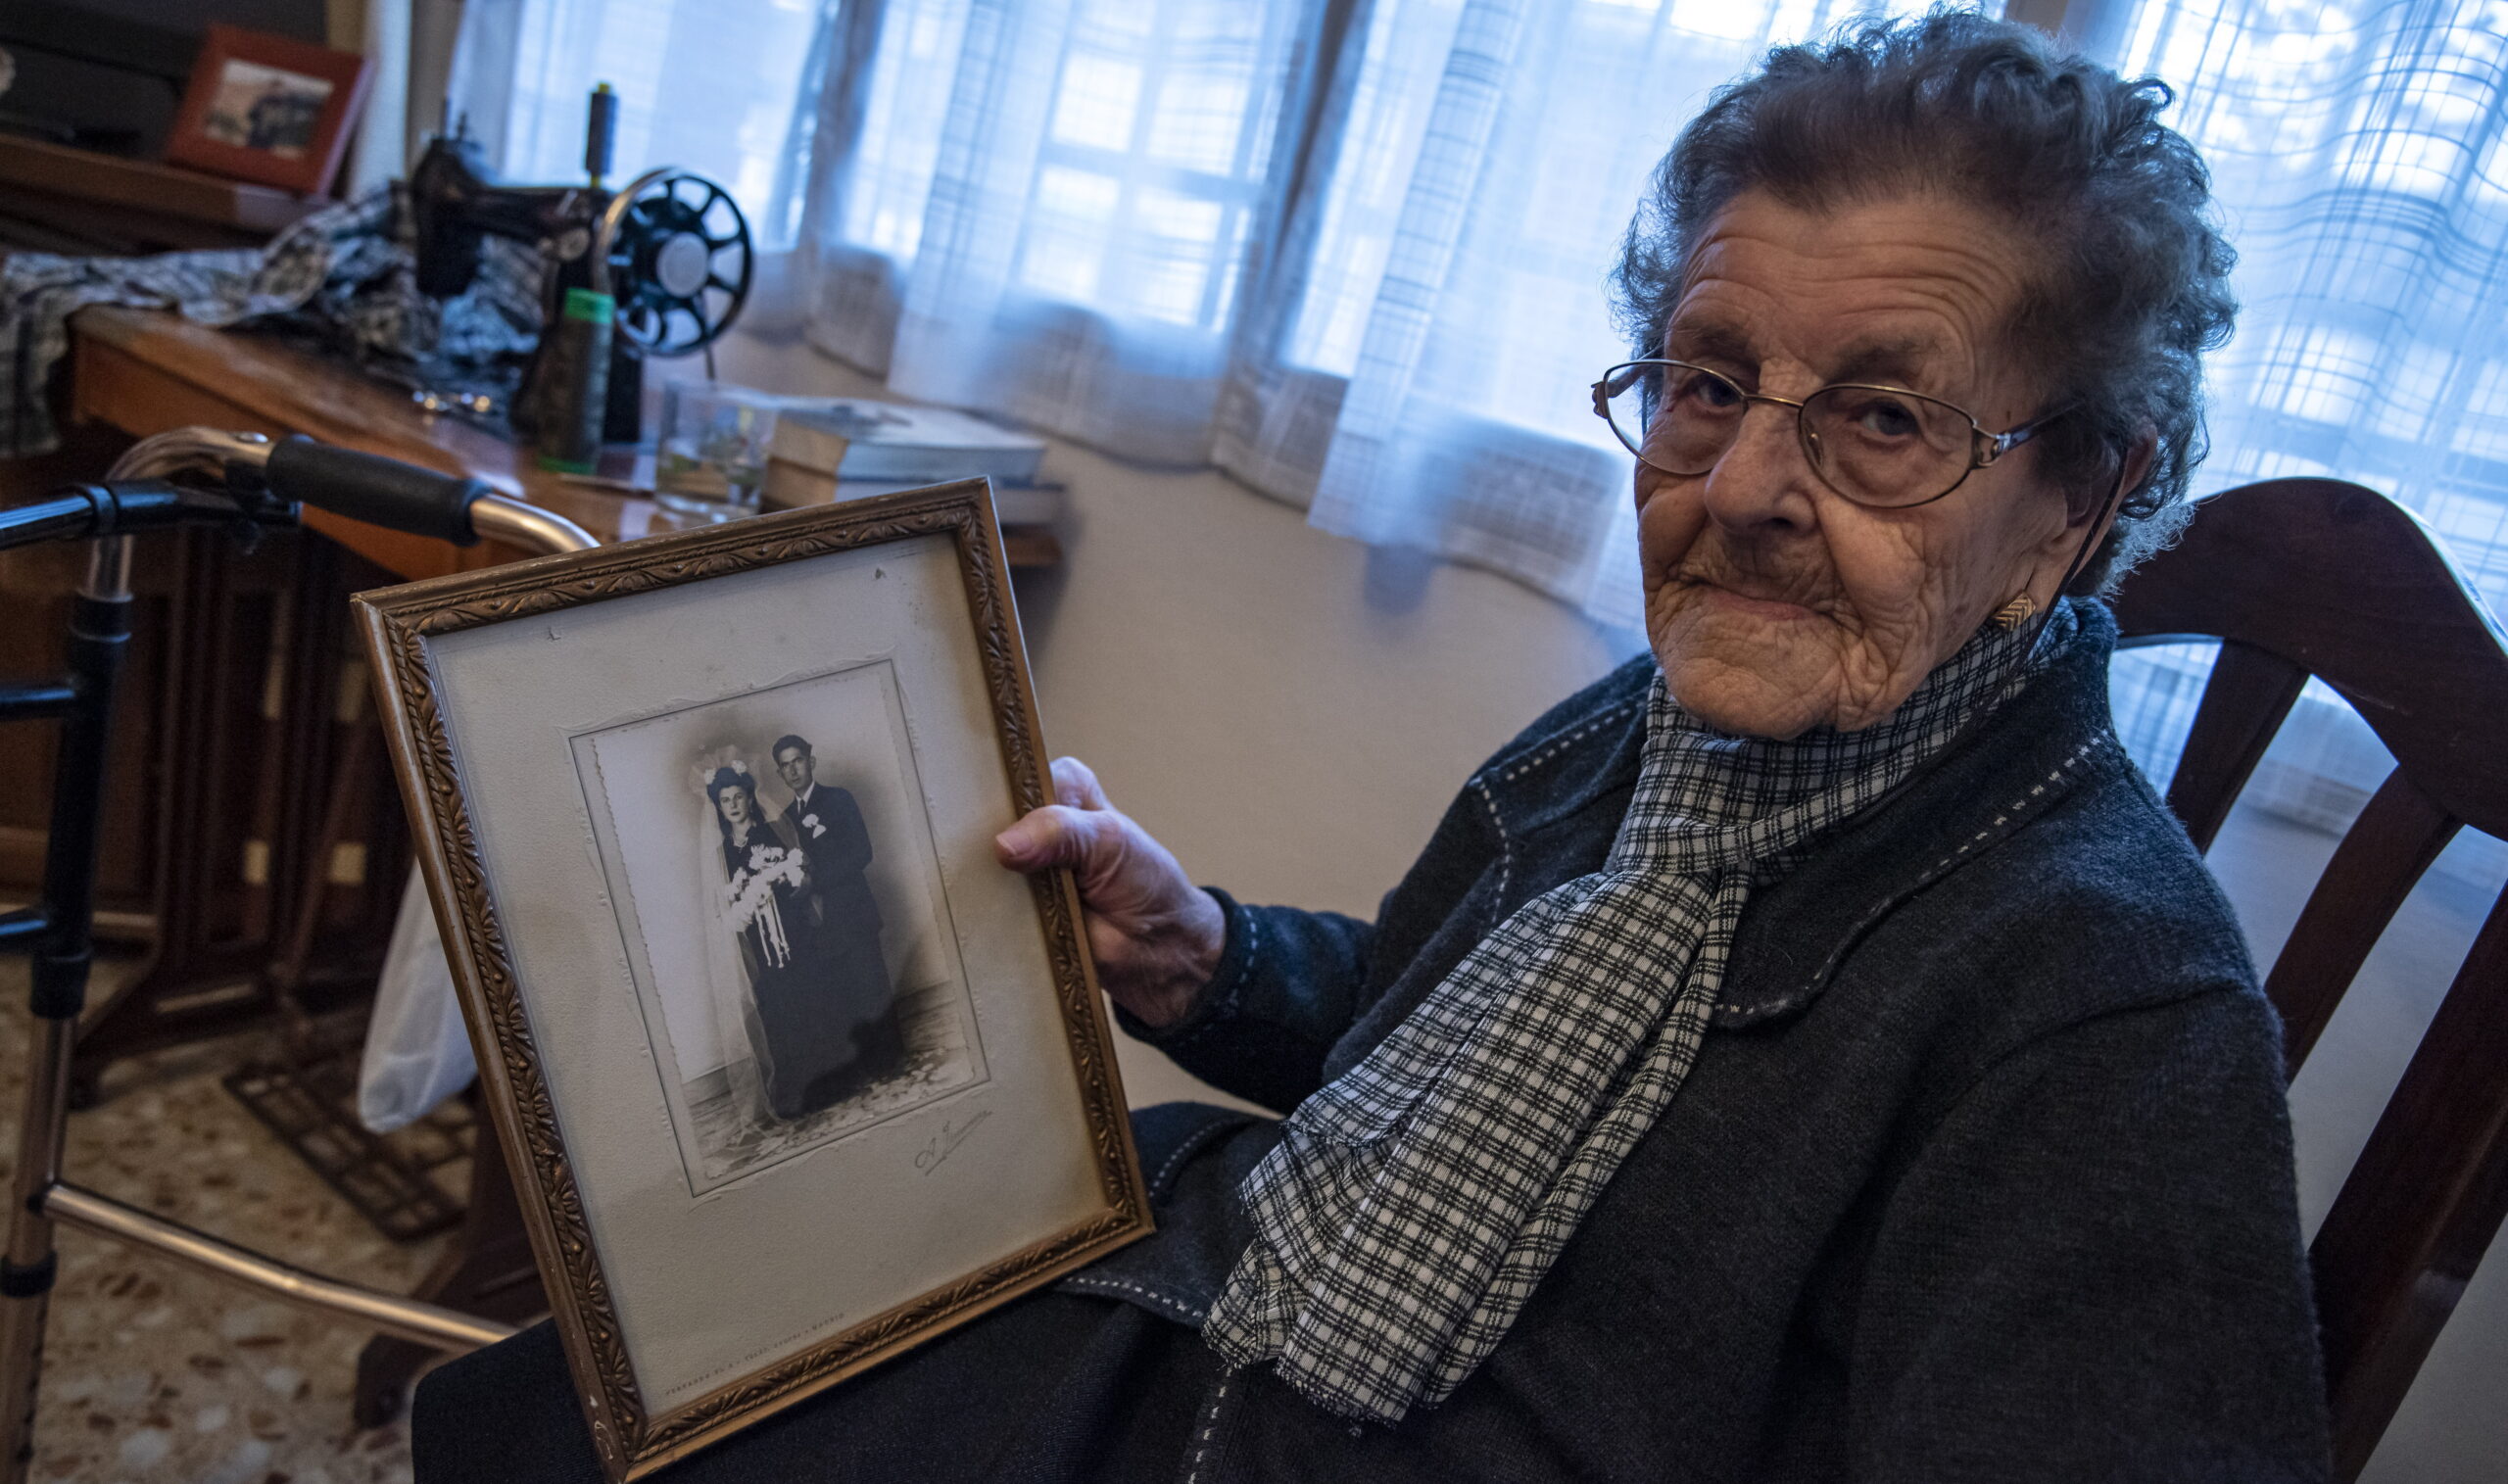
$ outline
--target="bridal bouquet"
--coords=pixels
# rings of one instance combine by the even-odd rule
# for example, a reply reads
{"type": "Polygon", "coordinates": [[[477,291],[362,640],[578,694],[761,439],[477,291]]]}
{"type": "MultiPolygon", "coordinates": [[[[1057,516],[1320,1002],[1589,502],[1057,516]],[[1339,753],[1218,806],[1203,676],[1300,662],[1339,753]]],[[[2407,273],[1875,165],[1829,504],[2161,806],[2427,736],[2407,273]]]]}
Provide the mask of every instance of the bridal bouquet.
{"type": "Polygon", "coordinates": [[[800,852],[763,843],[750,845],[747,864],[726,883],[724,890],[736,930],[745,929],[762,913],[773,907],[773,890],[777,884],[797,887],[805,881],[805,864],[800,852]]]}

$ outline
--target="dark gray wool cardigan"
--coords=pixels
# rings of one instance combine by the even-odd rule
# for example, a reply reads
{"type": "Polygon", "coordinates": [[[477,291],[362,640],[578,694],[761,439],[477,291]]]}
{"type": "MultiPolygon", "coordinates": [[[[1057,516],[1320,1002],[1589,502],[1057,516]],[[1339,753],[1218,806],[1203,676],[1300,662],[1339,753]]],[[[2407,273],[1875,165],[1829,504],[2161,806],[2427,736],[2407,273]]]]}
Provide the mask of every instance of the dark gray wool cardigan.
{"type": "MultiPolygon", "coordinates": [[[[2234,916],[2196,852],[2114,739],[2105,689],[2113,620],[2089,603],[2075,651],[1947,756],[1750,903],[1704,1050],[1664,1116],[1617,1173],[1495,1355],[1449,1402],[1389,1428],[1352,1429],[1257,1371],[1202,1411],[1197,1479],[1527,1477],[1920,1481],[2317,1479],[2329,1471],[2320,1364],[2299,1232],[2277,1021],[2259,991],[2234,916]]],[[[1376,921],[1230,903],[1223,966],[1193,1015],[1153,1039],[1189,1071],[1241,1096],[1283,1109],[1357,1063],[1489,930],[1536,894],[1601,866],[1635,783],[1653,661],[1642,656],[1550,712],[1474,774],[1376,921]]],[[[1234,1185],[1276,1138],[1271,1128],[1178,1110],[1141,1120],[1163,1232],[1067,1283],[1186,1318],[1205,1311],[1248,1235],[1234,1185]]]]}
{"type": "MultiPolygon", "coordinates": [[[[688,1484],[760,1480],[1224,1481],[1686,1480],[1709,1481],[2287,1481],[2328,1475],[2319,1360],[2298,1230],[2278,1034],[2228,907],[2196,854],[2112,737],[2104,689],[2113,623],[2091,610],[2076,648],[1966,741],[1751,901],[1702,1053],[1663,1118],[1621,1166],[1492,1358],[1444,1404],[1386,1428],[1338,1421],[1261,1369],[1227,1376],[1195,1330],[1249,1236],[1236,1185],[1278,1136],[1273,1124],[1191,1104],[1144,1110],[1133,1119],[1161,1229],[1110,1259],[808,1401],[669,1470],[688,1484]]],[[[1636,780],[1653,662],[1640,658],[1551,712],[1474,775],[1376,921],[1230,903],[1224,963],[1193,1014],[1156,1040],[1188,1069],[1250,1099],[1284,1109],[1357,1062],[1487,933],[1527,899],[1602,865],[1636,780]]],[[[546,1325],[437,1369],[418,1390],[412,1435],[421,1482],[600,1479],[554,1335],[546,1325]]]]}

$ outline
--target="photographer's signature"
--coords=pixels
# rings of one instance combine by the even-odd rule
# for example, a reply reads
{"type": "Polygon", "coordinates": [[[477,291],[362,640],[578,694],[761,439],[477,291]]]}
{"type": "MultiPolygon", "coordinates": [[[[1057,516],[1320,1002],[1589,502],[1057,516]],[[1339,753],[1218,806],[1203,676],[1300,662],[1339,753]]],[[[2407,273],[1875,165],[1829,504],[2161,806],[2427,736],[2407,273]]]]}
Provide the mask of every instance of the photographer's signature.
{"type": "Polygon", "coordinates": [[[940,1130],[915,1157],[914,1164],[919,1173],[928,1175],[948,1158],[992,1113],[989,1109],[975,1114],[962,1124],[943,1123],[940,1130]]]}

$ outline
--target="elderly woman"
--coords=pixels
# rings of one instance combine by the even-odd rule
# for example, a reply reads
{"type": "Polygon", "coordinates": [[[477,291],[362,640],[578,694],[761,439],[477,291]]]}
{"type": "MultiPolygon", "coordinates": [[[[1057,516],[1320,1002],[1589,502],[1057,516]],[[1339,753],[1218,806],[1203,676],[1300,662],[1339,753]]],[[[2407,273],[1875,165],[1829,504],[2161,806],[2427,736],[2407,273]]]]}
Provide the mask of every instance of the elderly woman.
{"type": "MultiPolygon", "coordinates": [[[[2198,450],[2198,356],[2227,332],[2229,250],[2205,223],[2205,170],[2155,114],[2167,99],[1996,21],[1940,15],[1776,54],[1688,126],[1653,183],[1616,275],[1636,355],[1596,389],[1634,460],[1651,651],[1541,718],[1474,774],[1374,925],[1203,892],[1071,761],[1056,765],[1059,799],[1000,837],[1006,864],[1078,870],[1101,974],[1131,1029],[1217,1085],[1291,1113],[1278,1124],[1196,1107],[1137,1116],[1159,1234],[690,1462],[684,1477],[1085,1479],[2283,1480],[2323,1477],[2328,1450],[2276,1032],[2228,905],[2109,728],[2110,621],[2095,595],[2172,529],[2198,450]]],[[[420,1470],[447,1478],[536,1427],[585,1479],[590,1460],[544,1333],[533,1421],[479,1377],[460,1391],[487,1436],[461,1446],[452,1385],[421,1393],[420,1470]]]]}

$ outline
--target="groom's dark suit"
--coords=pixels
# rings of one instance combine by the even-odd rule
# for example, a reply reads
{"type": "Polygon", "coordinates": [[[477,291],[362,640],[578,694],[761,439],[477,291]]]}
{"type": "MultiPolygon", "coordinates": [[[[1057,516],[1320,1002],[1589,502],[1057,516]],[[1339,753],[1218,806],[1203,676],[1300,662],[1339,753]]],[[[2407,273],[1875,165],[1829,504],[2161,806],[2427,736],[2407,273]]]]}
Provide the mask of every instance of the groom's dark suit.
{"type": "Polygon", "coordinates": [[[903,1049],[893,1003],[894,995],[879,941],[883,919],[865,874],[874,854],[863,816],[848,790],[817,783],[785,808],[782,818],[804,854],[811,910],[808,937],[796,954],[814,964],[833,997],[832,1011],[849,1023],[860,1055],[853,1081],[875,1079],[901,1062],[903,1049]]]}
{"type": "Polygon", "coordinates": [[[826,785],[817,785],[786,806],[782,817],[806,858],[807,889],[815,901],[814,922],[833,938],[866,937],[876,948],[882,919],[864,874],[874,855],[863,817],[849,790],[826,785]]]}

